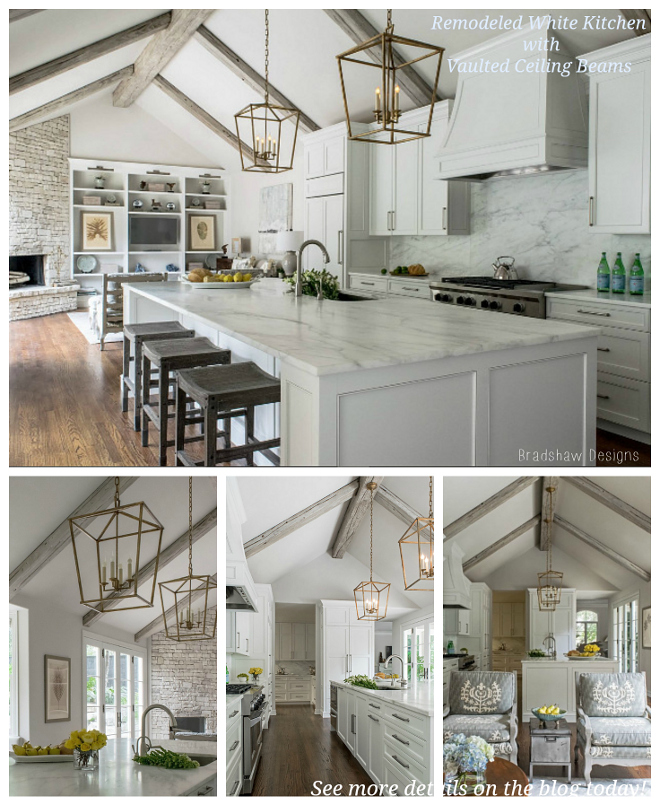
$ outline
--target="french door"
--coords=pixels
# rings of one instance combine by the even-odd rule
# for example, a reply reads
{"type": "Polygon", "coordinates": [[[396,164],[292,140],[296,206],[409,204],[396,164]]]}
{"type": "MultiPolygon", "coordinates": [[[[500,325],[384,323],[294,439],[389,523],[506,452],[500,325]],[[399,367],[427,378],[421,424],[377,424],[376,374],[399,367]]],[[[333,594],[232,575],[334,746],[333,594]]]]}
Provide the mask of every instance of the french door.
{"type": "Polygon", "coordinates": [[[613,628],[616,657],[619,663],[619,671],[623,673],[630,672],[635,672],[639,670],[639,615],[638,598],[634,597],[614,606],[612,611],[613,617],[613,628]]]}
{"type": "Polygon", "coordinates": [[[85,703],[87,729],[97,729],[106,734],[109,740],[119,738],[136,739],[141,733],[141,718],[145,703],[145,651],[105,642],[89,637],[85,637],[84,675],[86,680],[85,703]]]}
{"type": "Polygon", "coordinates": [[[409,627],[403,630],[403,643],[404,669],[406,679],[421,681],[434,679],[434,619],[429,618],[410,625],[409,627]]]}

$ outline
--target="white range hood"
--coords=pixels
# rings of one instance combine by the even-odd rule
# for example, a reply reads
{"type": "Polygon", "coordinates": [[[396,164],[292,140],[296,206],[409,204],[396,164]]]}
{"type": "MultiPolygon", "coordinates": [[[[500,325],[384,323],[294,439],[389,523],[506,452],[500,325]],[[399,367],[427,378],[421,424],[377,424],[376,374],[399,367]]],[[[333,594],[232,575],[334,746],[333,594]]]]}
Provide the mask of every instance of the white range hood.
{"type": "Polygon", "coordinates": [[[464,553],[455,542],[452,541],[443,546],[443,608],[456,608],[471,609],[470,581],[464,576],[462,565],[464,553]]]}
{"type": "Polygon", "coordinates": [[[448,60],[459,75],[456,97],[444,144],[439,154],[440,164],[439,178],[479,181],[500,176],[520,176],[563,169],[587,168],[588,155],[588,117],[585,81],[576,72],[577,63],[559,42],[560,51],[544,49],[558,40],[557,33],[544,28],[532,31],[529,25],[521,29],[487,41],[448,60]],[[550,71],[565,67],[570,62],[570,75],[550,71]],[[500,72],[489,71],[495,63],[508,70],[500,72]],[[458,73],[460,64],[475,71],[458,73]],[[536,50],[526,49],[533,42],[536,50]]]}
{"type": "Polygon", "coordinates": [[[257,592],[247,562],[243,545],[242,526],[247,519],[241,498],[237,482],[233,476],[227,479],[226,516],[226,609],[257,612],[257,592]]]}

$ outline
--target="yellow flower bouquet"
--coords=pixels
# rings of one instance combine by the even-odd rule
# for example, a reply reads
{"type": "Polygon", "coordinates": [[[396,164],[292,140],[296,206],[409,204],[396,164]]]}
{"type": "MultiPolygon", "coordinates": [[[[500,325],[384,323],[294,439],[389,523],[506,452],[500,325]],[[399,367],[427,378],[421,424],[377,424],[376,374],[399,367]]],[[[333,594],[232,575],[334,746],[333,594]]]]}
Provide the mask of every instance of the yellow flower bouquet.
{"type": "Polygon", "coordinates": [[[584,654],[589,655],[595,656],[595,655],[600,653],[600,647],[595,644],[589,644],[584,646],[583,650],[584,654]]]}
{"type": "Polygon", "coordinates": [[[252,675],[254,683],[255,682],[257,682],[260,674],[263,673],[263,668],[254,667],[249,669],[249,673],[252,675]]]}
{"type": "Polygon", "coordinates": [[[107,735],[97,730],[91,730],[84,729],[71,732],[69,739],[65,743],[65,748],[73,750],[74,758],[74,768],[81,770],[95,770],[98,766],[99,750],[106,746],[107,742],[107,735]]]}

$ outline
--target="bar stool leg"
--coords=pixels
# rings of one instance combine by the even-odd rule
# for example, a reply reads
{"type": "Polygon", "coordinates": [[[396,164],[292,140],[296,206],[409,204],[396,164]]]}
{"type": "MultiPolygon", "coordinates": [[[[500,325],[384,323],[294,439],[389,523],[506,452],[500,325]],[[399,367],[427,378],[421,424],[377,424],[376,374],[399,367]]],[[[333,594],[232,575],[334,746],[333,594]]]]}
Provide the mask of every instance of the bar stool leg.
{"type": "Polygon", "coordinates": [[[123,346],[123,371],[121,383],[121,400],[122,412],[125,413],[128,411],[128,387],[125,380],[129,377],[130,366],[131,341],[124,335],[123,346]]]}
{"type": "Polygon", "coordinates": [[[148,441],[149,420],[144,410],[144,405],[150,404],[150,390],[151,362],[145,355],[143,358],[142,377],[142,447],[148,447],[148,441]]]}
{"type": "Polygon", "coordinates": [[[214,401],[208,399],[204,415],[205,419],[204,426],[205,462],[204,466],[208,467],[212,467],[216,466],[217,441],[217,407],[214,401]]]}
{"type": "Polygon", "coordinates": [[[175,382],[175,466],[183,466],[179,459],[179,451],[184,451],[185,439],[186,405],[186,393],[175,382]]]}
{"type": "Polygon", "coordinates": [[[159,383],[158,387],[159,393],[158,409],[159,421],[159,466],[167,466],[167,448],[168,426],[168,409],[169,383],[169,371],[161,365],[159,373],[159,383]]]}
{"type": "MultiPolygon", "coordinates": [[[[254,438],[254,426],[255,410],[254,406],[248,406],[246,410],[246,443],[249,447],[254,438]]],[[[246,456],[248,466],[254,466],[254,451],[249,451],[246,456]]]]}
{"type": "Polygon", "coordinates": [[[135,368],[134,395],[134,431],[140,431],[140,414],[142,403],[142,373],[143,369],[142,362],[142,348],[140,339],[136,339],[135,344],[135,354],[134,358],[135,368]]]}

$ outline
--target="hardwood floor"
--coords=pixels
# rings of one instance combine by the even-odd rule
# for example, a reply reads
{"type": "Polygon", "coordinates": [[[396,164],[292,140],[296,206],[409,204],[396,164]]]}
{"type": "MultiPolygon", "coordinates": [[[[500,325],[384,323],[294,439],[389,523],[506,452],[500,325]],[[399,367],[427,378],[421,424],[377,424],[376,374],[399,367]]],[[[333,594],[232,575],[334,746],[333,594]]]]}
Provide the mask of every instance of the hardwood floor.
{"type": "Polygon", "coordinates": [[[335,732],[330,733],[330,720],[315,715],[312,705],[277,705],[277,716],[271,717],[268,730],[264,731],[262,756],[255,780],[253,796],[311,796],[314,782],[321,781],[321,785],[342,785],[342,795],[347,795],[351,784],[368,786],[374,784],[335,732]]]}
{"type": "MultiPolygon", "coordinates": [[[[122,414],[119,400],[122,348],[120,343],[108,343],[103,353],[97,345],[90,345],[65,313],[10,323],[9,330],[10,466],[69,466],[73,467],[110,466],[158,466],[154,429],[150,429],[150,444],[148,448],[141,447],[140,434],[133,431],[130,414],[122,414]]],[[[597,450],[604,455],[598,461],[598,466],[650,466],[651,454],[649,446],[599,430],[597,434],[597,450]]],[[[192,444],[189,449],[199,459],[202,454],[202,444],[192,444]]],[[[245,465],[244,460],[234,464],[245,465]]]]}

